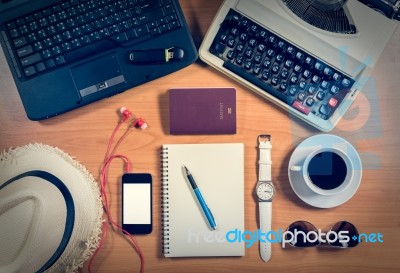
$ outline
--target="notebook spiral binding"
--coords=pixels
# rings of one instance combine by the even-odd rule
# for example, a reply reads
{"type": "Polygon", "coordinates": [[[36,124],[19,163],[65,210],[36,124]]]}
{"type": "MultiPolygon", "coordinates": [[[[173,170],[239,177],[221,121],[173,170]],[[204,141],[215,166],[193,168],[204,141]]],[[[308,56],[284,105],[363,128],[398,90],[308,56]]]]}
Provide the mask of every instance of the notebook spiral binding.
{"type": "Polygon", "coordinates": [[[163,147],[161,151],[161,208],[161,214],[162,220],[161,226],[162,234],[162,250],[163,254],[169,254],[169,201],[168,192],[169,188],[168,173],[168,148],[163,147]]]}

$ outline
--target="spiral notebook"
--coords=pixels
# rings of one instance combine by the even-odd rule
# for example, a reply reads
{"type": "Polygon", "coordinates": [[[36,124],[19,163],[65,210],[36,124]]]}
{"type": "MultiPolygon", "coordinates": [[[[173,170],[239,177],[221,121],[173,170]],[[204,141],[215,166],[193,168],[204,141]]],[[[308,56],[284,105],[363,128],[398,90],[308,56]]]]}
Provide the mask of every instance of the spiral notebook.
{"type": "Polygon", "coordinates": [[[162,160],[162,194],[163,252],[165,257],[225,256],[243,256],[245,252],[244,242],[235,237],[236,231],[244,231],[244,145],[240,143],[224,143],[222,144],[167,144],[162,146],[161,156],[162,160]],[[183,164],[189,169],[211,211],[217,223],[217,230],[212,230],[209,226],[207,220],[202,211],[200,206],[183,170],[183,164]]]}

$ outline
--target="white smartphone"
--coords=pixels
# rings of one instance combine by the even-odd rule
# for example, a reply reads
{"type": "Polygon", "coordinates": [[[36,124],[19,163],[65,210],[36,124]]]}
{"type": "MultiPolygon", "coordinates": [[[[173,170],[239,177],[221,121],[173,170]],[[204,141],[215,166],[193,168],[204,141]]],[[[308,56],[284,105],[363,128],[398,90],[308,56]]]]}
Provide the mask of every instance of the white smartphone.
{"type": "Polygon", "coordinates": [[[122,228],[131,234],[148,234],[152,232],[152,178],[150,174],[143,173],[137,174],[129,173],[122,176],[122,228]]]}

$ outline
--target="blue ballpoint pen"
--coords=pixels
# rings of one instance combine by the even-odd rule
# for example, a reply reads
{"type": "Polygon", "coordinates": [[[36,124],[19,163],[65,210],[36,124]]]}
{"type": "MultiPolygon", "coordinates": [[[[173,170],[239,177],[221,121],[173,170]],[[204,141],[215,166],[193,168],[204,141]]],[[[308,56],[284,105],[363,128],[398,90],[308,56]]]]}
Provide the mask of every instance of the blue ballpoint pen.
{"type": "Polygon", "coordinates": [[[183,166],[184,170],[185,168],[186,175],[189,181],[201,207],[208,221],[211,228],[215,230],[217,225],[215,220],[201,193],[194,179],[189,171],[186,166],[183,166]]]}

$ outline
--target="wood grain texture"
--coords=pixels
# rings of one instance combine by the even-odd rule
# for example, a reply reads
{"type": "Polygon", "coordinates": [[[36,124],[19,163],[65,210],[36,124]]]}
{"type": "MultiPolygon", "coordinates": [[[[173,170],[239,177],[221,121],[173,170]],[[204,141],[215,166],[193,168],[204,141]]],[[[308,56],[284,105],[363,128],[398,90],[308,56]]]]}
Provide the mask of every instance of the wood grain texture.
{"type": "MultiPolygon", "coordinates": [[[[316,209],[302,202],[293,192],[288,181],[287,168],[291,153],[302,140],[319,132],[291,116],[285,111],[264,100],[200,61],[180,71],[115,96],[48,120],[36,122],[27,119],[3,54],[0,54],[0,150],[33,142],[39,142],[58,147],[73,156],[84,165],[97,177],[109,137],[119,118],[117,112],[120,106],[128,107],[135,115],[143,117],[150,125],[146,131],[133,130],[118,151],[131,159],[134,172],[150,172],[153,177],[153,208],[154,230],[151,235],[136,236],[145,256],[145,272],[283,272],[399,272],[400,240],[400,155],[400,126],[399,117],[400,91],[400,29],[390,41],[375,68],[367,87],[357,99],[354,105],[332,133],[345,138],[355,146],[362,156],[364,168],[361,186],[353,198],[341,206],[330,209],[316,209]],[[280,245],[274,243],[272,258],[269,263],[263,263],[259,256],[258,244],[246,249],[246,256],[239,258],[185,258],[167,259],[161,254],[160,209],[160,146],[165,143],[192,143],[241,142],[245,144],[245,229],[256,230],[258,219],[257,205],[253,193],[257,177],[257,136],[264,133],[272,134],[273,145],[273,166],[272,175],[277,192],[273,205],[273,229],[285,228],[295,220],[307,220],[325,231],[338,220],[347,220],[353,222],[361,232],[381,232],[385,243],[377,244],[364,243],[353,249],[338,250],[326,249],[282,249],[280,245]],[[237,134],[232,136],[169,136],[167,90],[173,87],[235,87],[237,91],[237,134]]],[[[110,232],[104,246],[94,263],[93,272],[139,272],[139,258],[127,240],[115,232],[110,232]]],[[[195,42],[198,48],[222,1],[182,0],[181,4],[195,42]]],[[[123,170],[120,162],[114,162],[110,168],[109,185],[113,216],[120,221],[120,178],[123,170]]],[[[87,272],[87,264],[81,272],[87,272]]]]}

